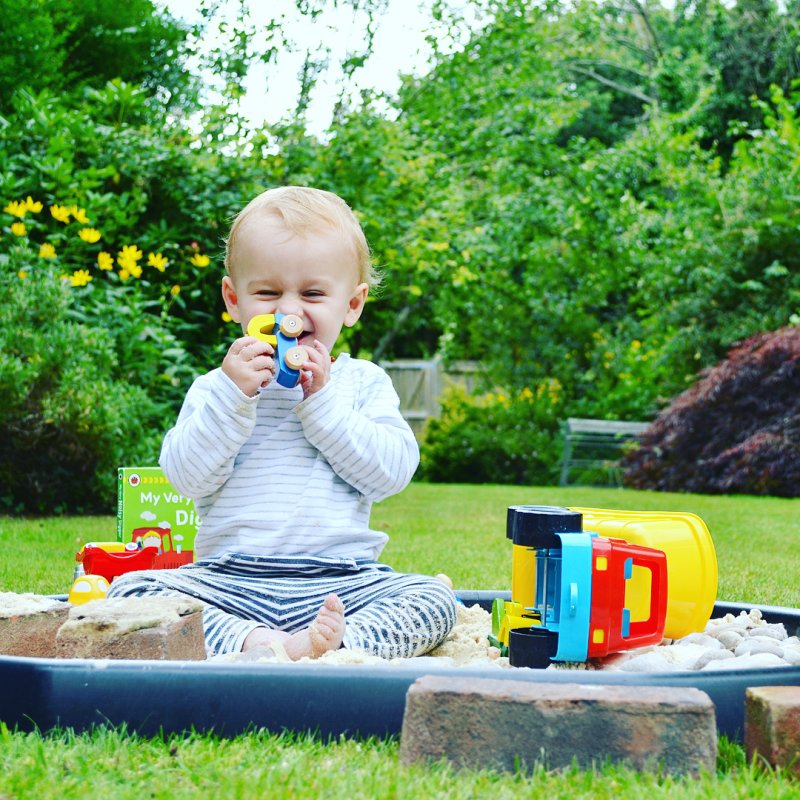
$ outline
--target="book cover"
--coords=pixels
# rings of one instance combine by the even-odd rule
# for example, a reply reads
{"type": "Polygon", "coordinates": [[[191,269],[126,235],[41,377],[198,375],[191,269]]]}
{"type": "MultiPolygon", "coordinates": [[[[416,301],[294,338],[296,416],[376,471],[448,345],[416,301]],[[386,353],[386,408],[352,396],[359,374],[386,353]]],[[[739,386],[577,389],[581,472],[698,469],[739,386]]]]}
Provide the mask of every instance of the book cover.
{"type": "Polygon", "coordinates": [[[172,567],[191,562],[193,558],[195,537],[200,521],[194,507],[193,501],[180,494],[169,482],[159,467],[123,467],[118,469],[117,540],[121,542],[136,542],[142,545],[157,544],[159,548],[158,567],[172,567]]]}

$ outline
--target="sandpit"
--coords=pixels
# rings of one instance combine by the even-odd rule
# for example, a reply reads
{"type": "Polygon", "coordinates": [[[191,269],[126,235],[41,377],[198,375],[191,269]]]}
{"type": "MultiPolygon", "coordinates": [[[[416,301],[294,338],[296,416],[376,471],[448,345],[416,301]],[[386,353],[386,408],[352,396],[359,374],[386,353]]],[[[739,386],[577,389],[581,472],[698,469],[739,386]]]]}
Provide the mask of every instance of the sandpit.
{"type": "MultiPolygon", "coordinates": [[[[800,666],[800,639],[796,636],[789,636],[783,623],[768,623],[758,608],[736,614],[732,613],[710,620],[703,633],[694,633],[677,640],[665,640],[661,645],[639,648],[582,663],[553,663],[547,670],[563,669],[646,672],[705,671],[791,666],[800,666]]],[[[479,605],[459,606],[456,626],[444,642],[426,655],[412,659],[397,659],[387,660],[360,652],[341,649],[324,654],[316,663],[347,665],[393,666],[424,665],[429,668],[476,667],[510,669],[509,659],[501,655],[499,650],[489,644],[488,637],[491,632],[491,614],[479,605]]],[[[258,663],[286,663],[291,660],[280,650],[272,656],[259,658],[258,663]]],[[[235,656],[224,656],[213,660],[236,660],[235,656]]],[[[309,663],[313,659],[305,658],[296,663],[309,663]]]]}

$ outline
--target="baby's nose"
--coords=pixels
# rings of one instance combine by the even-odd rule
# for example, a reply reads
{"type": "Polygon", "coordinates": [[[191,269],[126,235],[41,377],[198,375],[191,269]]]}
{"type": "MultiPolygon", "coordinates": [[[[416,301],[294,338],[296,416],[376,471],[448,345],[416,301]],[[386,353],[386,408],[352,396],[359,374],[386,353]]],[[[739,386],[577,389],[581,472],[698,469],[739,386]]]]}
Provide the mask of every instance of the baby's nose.
{"type": "Polygon", "coordinates": [[[282,299],[277,310],[280,313],[286,315],[296,315],[302,317],[302,308],[299,302],[291,299],[282,299]]]}

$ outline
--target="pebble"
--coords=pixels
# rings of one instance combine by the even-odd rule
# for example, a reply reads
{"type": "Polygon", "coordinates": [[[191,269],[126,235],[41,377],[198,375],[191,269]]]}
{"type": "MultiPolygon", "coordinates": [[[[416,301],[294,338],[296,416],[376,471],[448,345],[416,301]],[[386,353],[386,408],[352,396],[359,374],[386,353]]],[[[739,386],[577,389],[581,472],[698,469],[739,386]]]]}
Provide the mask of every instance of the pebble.
{"type": "Polygon", "coordinates": [[[695,664],[695,670],[703,670],[710,662],[735,659],[737,657],[729,650],[724,649],[720,650],[712,650],[708,651],[699,658],[695,664]]]}
{"type": "Polygon", "coordinates": [[[783,658],[783,649],[776,641],[760,636],[755,636],[744,640],[738,645],[734,651],[734,655],[738,657],[754,654],[763,653],[770,653],[779,657],[783,658]]]}
{"type": "Polygon", "coordinates": [[[619,670],[627,672],[659,672],[672,671],[676,670],[675,664],[670,662],[661,652],[654,650],[643,655],[635,656],[622,662],[619,667],[619,670]]]}
{"type": "Polygon", "coordinates": [[[719,639],[704,633],[693,633],[674,641],[675,646],[696,645],[700,645],[709,649],[723,649],[725,646],[721,643],[719,639]]]}
{"type": "Polygon", "coordinates": [[[708,662],[702,669],[702,671],[720,670],[759,669],[770,667],[776,667],[787,666],[786,662],[778,656],[770,653],[759,653],[723,660],[716,660],[708,662]]]}
{"type": "Polygon", "coordinates": [[[737,645],[743,641],[745,637],[744,634],[731,629],[721,631],[717,636],[717,641],[726,649],[730,651],[734,651],[737,645]]]}

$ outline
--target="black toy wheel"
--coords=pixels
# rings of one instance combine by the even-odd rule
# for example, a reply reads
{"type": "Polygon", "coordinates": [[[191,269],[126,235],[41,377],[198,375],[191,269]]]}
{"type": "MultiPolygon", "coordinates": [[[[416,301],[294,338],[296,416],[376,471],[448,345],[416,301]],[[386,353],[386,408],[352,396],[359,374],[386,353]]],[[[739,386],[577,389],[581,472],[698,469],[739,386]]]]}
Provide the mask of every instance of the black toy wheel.
{"type": "Polygon", "coordinates": [[[554,632],[539,626],[528,628],[511,629],[509,636],[509,662],[512,667],[526,667],[538,669],[543,669],[550,665],[558,649],[558,634],[554,632]]]}
{"type": "Polygon", "coordinates": [[[507,537],[516,545],[538,549],[561,548],[559,533],[573,533],[582,531],[582,514],[563,507],[531,505],[510,506],[507,511],[507,537]]]}

